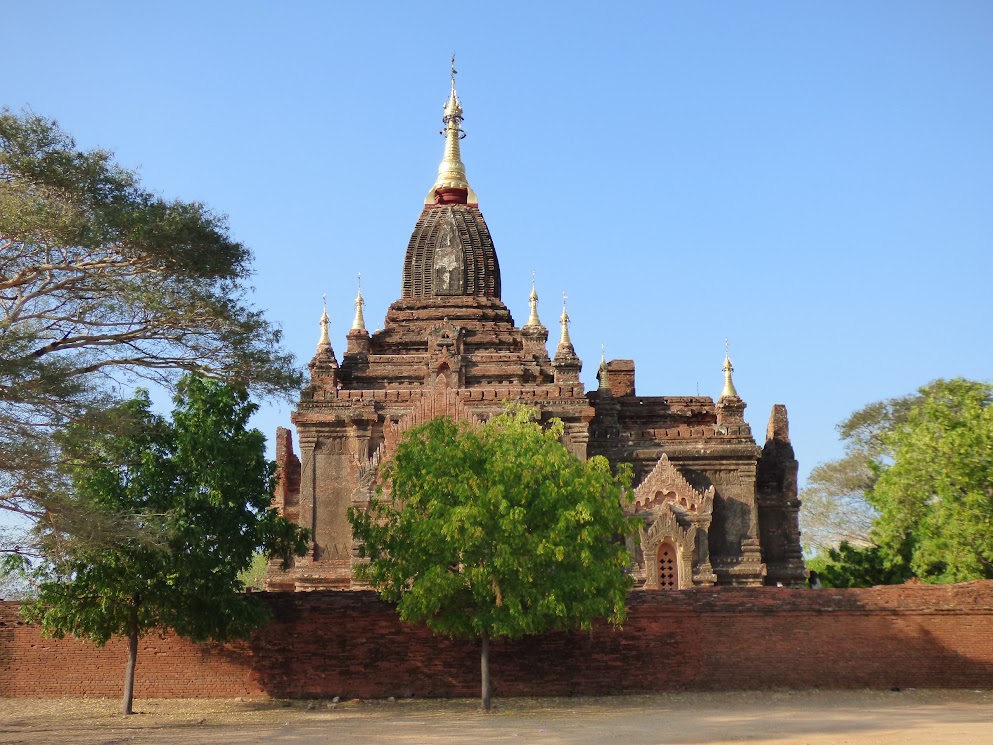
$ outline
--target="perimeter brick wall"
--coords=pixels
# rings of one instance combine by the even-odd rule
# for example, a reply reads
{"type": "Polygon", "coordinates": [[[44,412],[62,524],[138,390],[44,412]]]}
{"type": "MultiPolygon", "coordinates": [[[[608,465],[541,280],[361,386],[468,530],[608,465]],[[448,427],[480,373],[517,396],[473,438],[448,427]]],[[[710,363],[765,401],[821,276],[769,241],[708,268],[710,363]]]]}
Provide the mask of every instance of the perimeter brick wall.
{"type": "MultiPolygon", "coordinates": [[[[993,581],[940,587],[915,585],[854,590],[794,590],[779,588],[712,588],[675,592],[638,592],[631,595],[628,619],[622,631],[599,625],[590,633],[556,633],[512,642],[496,641],[490,649],[496,695],[615,694],[700,689],[956,687],[993,688],[993,581]]],[[[225,645],[190,644],[168,634],[145,637],[139,649],[136,696],[442,697],[478,695],[478,647],[474,643],[436,638],[423,628],[400,623],[392,609],[369,592],[260,593],[275,615],[271,624],[251,641],[225,645]]],[[[20,622],[17,603],[0,602],[0,696],[120,695],[126,646],[117,639],[101,650],[88,643],[42,638],[38,629],[20,622]]]]}

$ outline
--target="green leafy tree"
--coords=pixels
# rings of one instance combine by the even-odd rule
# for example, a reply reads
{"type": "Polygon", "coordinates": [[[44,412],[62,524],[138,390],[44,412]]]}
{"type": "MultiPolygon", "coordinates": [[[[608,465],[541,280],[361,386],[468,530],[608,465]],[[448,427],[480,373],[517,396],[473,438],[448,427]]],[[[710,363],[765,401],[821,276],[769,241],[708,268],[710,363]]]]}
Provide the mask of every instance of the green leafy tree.
{"type": "Polygon", "coordinates": [[[920,389],[920,397],[902,424],[891,429],[884,438],[892,453],[892,463],[883,469],[868,498],[879,514],[873,529],[873,539],[893,563],[905,555],[914,574],[927,582],[951,582],[993,578],[993,384],[958,379],[940,380],[920,389]]]}
{"type": "Polygon", "coordinates": [[[55,122],[32,114],[16,115],[5,109],[0,111],[0,507],[60,533],[112,544],[127,523],[76,498],[71,477],[60,468],[64,458],[55,434],[74,423],[95,431],[126,433],[115,407],[117,386],[145,379],[172,387],[184,370],[229,381],[266,395],[296,390],[301,379],[290,356],[280,349],[280,335],[248,301],[251,253],[229,236],[225,220],[200,204],[166,200],[143,188],[135,173],[115,164],[109,151],[81,151],[55,122]]]}
{"type": "Polygon", "coordinates": [[[266,580],[269,569],[269,558],[264,552],[258,551],[253,557],[251,564],[245,570],[240,573],[239,578],[246,589],[262,591],[266,589],[266,580]]]}
{"type": "Polygon", "coordinates": [[[843,540],[839,546],[828,549],[826,553],[807,561],[807,566],[823,586],[837,588],[862,587],[903,583],[913,576],[905,556],[896,561],[884,554],[880,547],[873,545],[864,545],[854,546],[843,540]]]}
{"type": "Polygon", "coordinates": [[[441,635],[481,639],[482,708],[490,709],[489,640],[535,634],[551,629],[589,628],[592,618],[605,617],[617,625],[625,618],[630,559],[621,539],[635,528],[623,514],[622,499],[632,480],[627,470],[615,476],[602,456],[580,462],[560,443],[564,426],[558,421],[545,428],[532,421],[531,411],[517,407],[477,429],[440,418],[409,431],[385,470],[390,492],[373,501],[368,512],[351,510],[349,516],[368,562],[359,572],[388,602],[395,602],[401,619],[423,623],[441,635]]]}
{"type": "Polygon", "coordinates": [[[826,585],[841,587],[898,583],[914,577],[930,582],[950,582],[993,577],[993,385],[960,379],[935,381],[911,395],[869,404],[838,426],[847,448],[844,458],[818,467],[811,475],[811,483],[802,495],[807,546],[818,549],[818,555],[809,563],[826,585]]]}
{"type": "Polygon", "coordinates": [[[102,645],[116,635],[129,639],[123,705],[124,714],[131,714],[138,639],[152,629],[169,629],[194,641],[239,639],[266,622],[266,610],[245,592],[240,576],[251,564],[258,550],[270,557],[286,557],[306,551],[306,532],[279,516],[271,504],[276,466],[265,459],[263,434],[246,426],[255,408],[242,389],[189,375],[180,382],[171,423],[151,413],[147,396],[140,396],[118,408],[144,425],[126,437],[96,433],[75,426],[64,434],[63,449],[75,457],[69,469],[75,490],[95,506],[117,516],[128,516],[135,523],[132,535],[116,544],[61,554],[43,566],[38,598],[24,607],[26,617],[57,638],[69,634],[102,645]]]}

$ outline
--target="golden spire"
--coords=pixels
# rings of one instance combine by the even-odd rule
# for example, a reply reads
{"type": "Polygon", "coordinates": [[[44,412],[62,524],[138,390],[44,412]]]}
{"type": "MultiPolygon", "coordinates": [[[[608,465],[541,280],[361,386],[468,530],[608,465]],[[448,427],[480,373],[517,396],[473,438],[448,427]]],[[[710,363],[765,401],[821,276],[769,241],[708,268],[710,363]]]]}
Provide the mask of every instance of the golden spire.
{"type": "Polygon", "coordinates": [[[732,378],[733,368],[729,356],[729,344],[726,338],[725,343],[726,351],[725,360],[722,368],[724,373],[725,380],[723,389],[720,398],[731,397],[740,398],[734,386],[732,378]]]}
{"type": "Polygon", "coordinates": [[[318,344],[318,351],[326,347],[330,349],[331,345],[328,328],[329,326],[329,317],[327,313],[326,298],[326,292],[323,296],[324,308],[320,322],[321,328],[321,335],[318,344]]]}
{"type": "Polygon", "coordinates": [[[438,170],[438,178],[425,199],[425,204],[435,204],[438,189],[467,189],[467,203],[471,205],[478,204],[478,199],[468,183],[460,151],[460,140],[466,136],[461,127],[463,112],[456,90],[455,79],[457,72],[454,63],[455,58],[454,53],[451,58],[451,91],[449,99],[444,105],[444,115],[442,120],[445,126],[441,133],[445,138],[444,154],[438,170]]]}
{"type": "Polygon", "coordinates": [[[355,308],[355,314],[351,329],[352,331],[359,330],[365,331],[366,329],[363,313],[363,307],[365,303],[361,293],[361,272],[358,275],[358,292],[354,302],[355,308]]]}
{"type": "Polygon", "coordinates": [[[569,327],[570,319],[567,312],[566,305],[567,295],[563,291],[563,310],[560,318],[561,330],[562,328],[559,346],[566,345],[570,347],[573,346],[569,334],[569,327]]]}
{"type": "Polygon", "coordinates": [[[597,374],[597,378],[599,383],[599,387],[606,390],[610,389],[609,382],[608,368],[605,358],[605,346],[602,342],[601,347],[601,359],[597,374]]]}
{"type": "Polygon", "coordinates": [[[533,271],[532,280],[532,290],[529,298],[530,308],[530,315],[525,325],[529,327],[541,325],[537,310],[538,300],[538,295],[536,291],[535,276],[533,271]]]}

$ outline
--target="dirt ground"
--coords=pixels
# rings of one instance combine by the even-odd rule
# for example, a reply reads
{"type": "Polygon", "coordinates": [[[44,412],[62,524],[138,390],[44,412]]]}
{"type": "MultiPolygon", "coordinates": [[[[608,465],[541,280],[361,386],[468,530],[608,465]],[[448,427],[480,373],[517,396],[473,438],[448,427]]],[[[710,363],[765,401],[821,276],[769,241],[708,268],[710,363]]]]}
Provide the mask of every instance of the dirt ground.
{"type": "Polygon", "coordinates": [[[371,743],[389,742],[396,745],[496,742],[558,744],[622,743],[630,745],[725,743],[835,745],[870,743],[882,745],[937,745],[943,743],[993,745],[993,691],[941,691],[907,690],[899,692],[841,691],[686,693],[604,698],[499,699],[492,713],[481,713],[475,700],[356,701],[198,700],[136,700],[136,715],[128,718],[116,713],[120,701],[109,699],[0,699],[0,743],[7,745],[79,745],[147,743],[166,744],[202,743],[209,745],[371,743]]]}

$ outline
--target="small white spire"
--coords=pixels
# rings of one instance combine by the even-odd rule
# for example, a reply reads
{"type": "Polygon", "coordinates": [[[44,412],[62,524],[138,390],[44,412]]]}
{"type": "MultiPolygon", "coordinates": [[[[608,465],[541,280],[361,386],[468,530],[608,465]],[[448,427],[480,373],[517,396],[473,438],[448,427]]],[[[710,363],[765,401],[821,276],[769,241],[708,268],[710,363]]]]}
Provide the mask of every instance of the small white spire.
{"type": "Polygon", "coordinates": [[[724,386],[719,398],[730,397],[740,398],[736,390],[732,379],[733,367],[729,357],[729,343],[727,337],[725,340],[726,353],[724,363],[722,369],[724,373],[724,386]]]}
{"type": "Polygon", "coordinates": [[[352,331],[359,330],[364,331],[366,329],[363,312],[363,307],[365,303],[361,293],[361,272],[358,275],[358,292],[354,302],[355,308],[355,314],[351,329],[352,331]]]}
{"type": "Polygon", "coordinates": [[[535,274],[533,271],[532,276],[532,290],[529,297],[530,309],[530,314],[525,326],[532,327],[541,325],[537,310],[538,300],[538,295],[536,291],[535,274]]]}
{"type": "Polygon", "coordinates": [[[570,319],[567,312],[566,306],[567,296],[565,292],[563,292],[563,308],[560,320],[561,328],[562,330],[559,345],[573,346],[569,334],[569,327],[570,319]]]}
{"type": "Polygon", "coordinates": [[[330,347],[331,343],[329,335],[329,317],[327,313],[326,296],[325,292],[322,297],[323,299],[323,313],[320,321],[321,329],[321,335],[318,344],[318,350],[319,350],[325,347],[330,347]]]}

